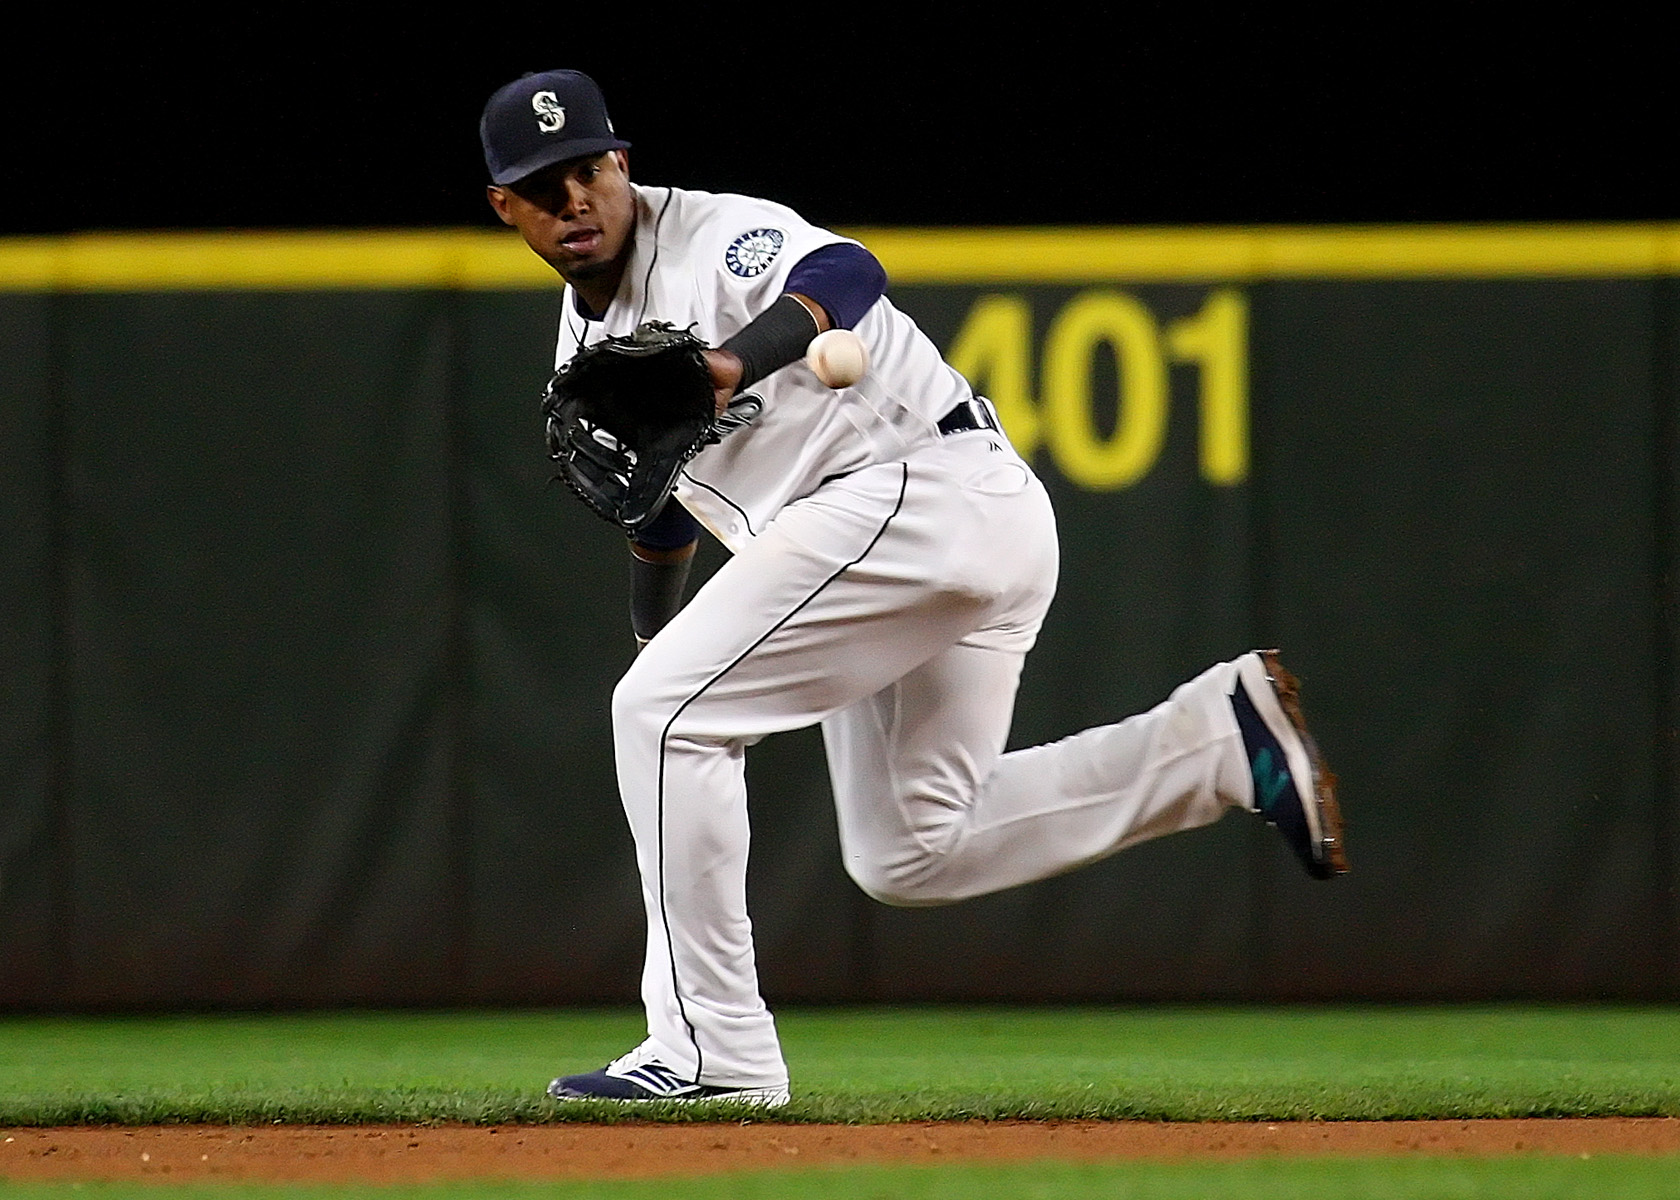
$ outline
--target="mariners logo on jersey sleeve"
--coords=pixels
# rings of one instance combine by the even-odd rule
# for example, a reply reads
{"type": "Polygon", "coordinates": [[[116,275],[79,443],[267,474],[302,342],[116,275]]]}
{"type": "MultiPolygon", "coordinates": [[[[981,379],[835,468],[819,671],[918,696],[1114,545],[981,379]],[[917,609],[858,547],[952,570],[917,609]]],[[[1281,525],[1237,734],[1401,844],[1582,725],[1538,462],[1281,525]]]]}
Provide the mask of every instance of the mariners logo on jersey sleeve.
{"type": "Polygon", "coordinates": [[[785,241],[785,235],[781,230],[770,228],[757,228],[742,234],[733,240],[725,252],[725,263],[732,273],[742,278],[753,278],[767,270],[779,253],[785,241]]]}

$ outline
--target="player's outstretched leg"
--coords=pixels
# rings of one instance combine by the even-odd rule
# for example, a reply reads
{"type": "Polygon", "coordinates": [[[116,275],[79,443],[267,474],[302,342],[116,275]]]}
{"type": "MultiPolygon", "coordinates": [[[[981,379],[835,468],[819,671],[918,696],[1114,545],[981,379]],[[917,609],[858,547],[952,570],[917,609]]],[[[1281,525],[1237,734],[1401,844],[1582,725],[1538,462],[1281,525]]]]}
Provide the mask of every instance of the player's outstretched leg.
{"type": "Polygon", "coordinates": [[[1148,840],[1209,824],[1233,808],[1254,812],[1273,824],[1314,876],[1325,879],[1346,869],[1332,777],[1301,719],[1297,685],[1271,652],[1253,652],[1205,670],[1148,712],[1046,744],[1000,755],[1019,662],[1009,655],[958,645],[861,703],[825,723],[846,867],[865,892],[889,904],[913,906],[950,903],[1054,876],[1148,840]]]}
{"type": "Polygon", "coordinates": [[[1335,793],[1336,780],[1307,729],[1300,703],[1298,680],[1280,663],[1276,649],[1251,653],[1237,660],[1238,674],[1231,701],[1248,758],[1253,787],[1252,809],[1273,824],[1313,878],[1326,879],[1349,870],[1342,835],[1342,823],[1335,793]]]}

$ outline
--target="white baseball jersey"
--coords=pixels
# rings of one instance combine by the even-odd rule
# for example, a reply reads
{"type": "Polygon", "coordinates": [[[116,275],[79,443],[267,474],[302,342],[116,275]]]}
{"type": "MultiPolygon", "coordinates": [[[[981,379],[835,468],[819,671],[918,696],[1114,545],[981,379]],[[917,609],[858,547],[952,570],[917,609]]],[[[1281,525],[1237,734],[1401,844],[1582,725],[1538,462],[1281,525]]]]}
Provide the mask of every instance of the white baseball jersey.
{"type": "MultiPolygon", "coordinates": [[[[854,328],[868,349],[870,369],[854,387],[828,389],[801,361],[776,371],[747,389],[766,402],[759,420],[692,459],[675,487],[678,499],[732,552],[760,533],[785,504],[815,491],[823,479],[892,460],[938,440],[937,421],[973,391],[911,320],[882,297],[854,328]]],[[[630,333],[644,320],[662,320],[693,331],[710,345],[721,345],[782,295],[790,269],[814,249],[850,240],[810,224],[784,205],[737,195],[635,185],[637,217],[631,253],[619,291],[602,320],[588,320],[579,313],[570,287],[566,291],[555,366],[566,363],[582,345],[630,333]]]]}
{"type": "MultiPolygon", "coordinates": [[[[1207,823],[1253,796],[1241,734],[1229,699],[1239,665],[1219,664],[1149,713],[1038,747],[1004,753],[1020,669],[1055,591],[1058,566],[1054,515],[1042,484],[1001,435],[983,428],[940,435],[937,421],[973,393],[914,324],[883,298],[857,324],[872,364],[857,386],[833,391],[796,362],[751,387],[766,402],[759,421],[695,457],[678,487],[679,500],[734,553],[632,662],[613,694],[614,747],[620,793],[636,846],[649,934],[641,988],[650,1037],[635,1054],[699,1084],[785,1094],[790,1083],[772,1017],[759,992],[745,884],[749,841],[744,752],[763,737],[819,722],[823,728],[845,868],[867,893],[898,905],[944,903],[1051,876],[1145,839],[1207,823]]],[[[730,337],[781,295],[790,269],[811,250],[844,240],[771,203],[737,196],[637,187],[638,221],[627,272],[604,320],[585,320],[567,291],[557,361],[604,336],[629,334],[644,319],[689,326],[713,346],[730,337]]]]}

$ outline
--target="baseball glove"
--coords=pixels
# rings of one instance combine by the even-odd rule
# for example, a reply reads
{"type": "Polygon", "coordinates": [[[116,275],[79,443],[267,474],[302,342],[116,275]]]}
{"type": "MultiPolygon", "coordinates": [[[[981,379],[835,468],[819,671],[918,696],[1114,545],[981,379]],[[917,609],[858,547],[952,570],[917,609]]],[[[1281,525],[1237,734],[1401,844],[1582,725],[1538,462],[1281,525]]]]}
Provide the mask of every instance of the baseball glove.
{"type": "Polygon", "coordinates": [[[732,411],[721,418],[716,414],[713,388],[703,353],[708,347],[701,339],[666,322],[649,321],[627,336],[611,337],[581,350],[552,376],[542,400],[549,455],[560,464],[560,476],[593,512],[633,534],[653,520],[667,501],[682,467],[705,447],[757,414],[732,411]]]}

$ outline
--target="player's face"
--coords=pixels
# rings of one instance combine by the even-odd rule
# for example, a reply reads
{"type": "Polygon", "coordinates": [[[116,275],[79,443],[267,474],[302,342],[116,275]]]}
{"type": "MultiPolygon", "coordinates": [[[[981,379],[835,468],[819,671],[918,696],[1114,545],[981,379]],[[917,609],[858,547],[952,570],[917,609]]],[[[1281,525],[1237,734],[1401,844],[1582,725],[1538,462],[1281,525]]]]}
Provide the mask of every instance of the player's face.
{"type": "Polygon", "coordinates": [[[554,164],[513,184],[489,189],[490,202],[504,222],[518,229],[529,247],[574,285],[611,279],[614,291],[634,220],[634,198],[629,184],[627,157],[623,151],[610,151],[601,155],[554,164]]]}

